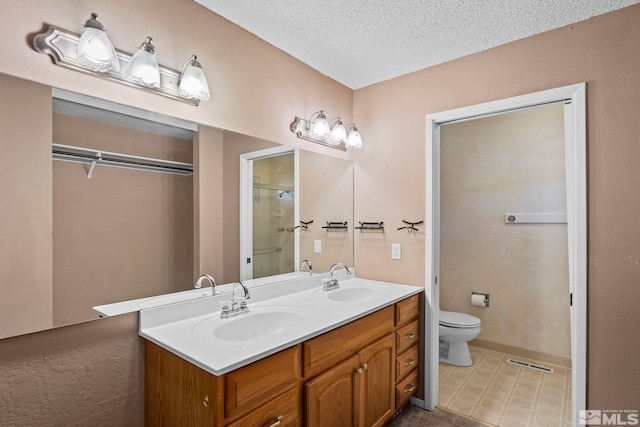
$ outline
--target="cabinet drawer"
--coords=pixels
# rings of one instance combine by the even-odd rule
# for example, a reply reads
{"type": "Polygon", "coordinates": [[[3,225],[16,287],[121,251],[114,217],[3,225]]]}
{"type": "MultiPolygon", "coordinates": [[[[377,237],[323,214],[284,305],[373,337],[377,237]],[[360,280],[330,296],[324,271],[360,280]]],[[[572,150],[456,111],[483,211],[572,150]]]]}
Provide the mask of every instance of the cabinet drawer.
{"type": "Polygon", "coordinates": [[[251,426],[268,427],[272,426],[285,427],[296,427],[301,425],[299,410],[299,389],[295,388],[261,406],[247,415],[232,423],[227,425],[229,427],[242,427],[251,426]]]}
{"type": "Polygon", "coordinates": [[[264,404],[276,396],[296,387],[300,376],[300,346],[298,345],[226,374],[225,379],[225,415],[227,419],[235,418],[264,404]]]}
{"type": "Polygon", "coordinates": [[[383,309],[305,342],[303,346],[304,378],[310,378],[321,373],[380,337],[393,331],[394,325],[394,305],[383,309]]]}
{"type": "Polygon", "coordinates": [[[400,328],[396,331],[396,349],[397,355],[415,344],[419,342],[419,324],[417,320],[416,320],[400,328]]]}
{"type": "Polygon", "coordinates": [[[419,294],[418,294],[396,303],[395,318],[395,323],[396,327],[402,325],[411,320],[418,318],[419,314],[419,294]]]}
{"type": "Polygon", "coordinates": [[[419,346],[415,345],[410,348],[396,357],[396,383],[402,379],[410,372],[418,366],[419,360],[419,352],[418,347],[419,346]]]}
{"type": "Polygon", "coordinates": [[[403,380],[398,384],[396,386],[396,410],[398,410],[407,403],[410,397],[417,391],[418,385],[418,372],[416,368],[403,380]]]}

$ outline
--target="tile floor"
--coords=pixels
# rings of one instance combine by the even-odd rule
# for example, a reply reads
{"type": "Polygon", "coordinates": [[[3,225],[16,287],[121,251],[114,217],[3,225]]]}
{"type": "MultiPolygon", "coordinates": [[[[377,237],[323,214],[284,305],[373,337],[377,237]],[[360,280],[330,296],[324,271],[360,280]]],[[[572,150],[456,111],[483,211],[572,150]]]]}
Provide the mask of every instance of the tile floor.
{"type": "Polygon", "coordinates": [[[441,363],[439,369],[439,406],[496,426],[512,427],[529,426],[571,426],[571,370],[569,369],[481,348],[470,346],[471,355],[474,363],[469,367],[459,367],[441,363]],[[552,374],[507,363],[507,358],[511,358],[553,368],[556,371],[552,374]]]}

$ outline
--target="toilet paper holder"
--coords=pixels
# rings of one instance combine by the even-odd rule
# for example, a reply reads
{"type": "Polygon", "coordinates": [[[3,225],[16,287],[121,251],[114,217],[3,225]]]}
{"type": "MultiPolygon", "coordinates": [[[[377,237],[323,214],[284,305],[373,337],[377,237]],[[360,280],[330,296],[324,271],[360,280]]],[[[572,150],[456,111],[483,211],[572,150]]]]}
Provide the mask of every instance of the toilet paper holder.
{"type": "Polygon", "coordinates": [[[472,291],[471,297],[472,305],[478,306],[477,301],[480,299],[476,297],[474,298],[475,295],[483,297],[482,298],[482,300],[480,300],[482,304],[481,306],[486,307],[490,307],[490,296],[488,293],[484,293],[472,291]],[[477,303],[475,305],[474,302],[476,302],[477,303]]]}

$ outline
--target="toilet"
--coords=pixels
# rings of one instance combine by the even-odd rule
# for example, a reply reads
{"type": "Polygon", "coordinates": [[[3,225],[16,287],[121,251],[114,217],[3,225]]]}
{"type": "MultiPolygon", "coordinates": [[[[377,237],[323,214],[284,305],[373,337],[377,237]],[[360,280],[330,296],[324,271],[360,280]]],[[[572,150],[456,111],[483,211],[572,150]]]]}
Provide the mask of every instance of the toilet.
{"type": "Polygon", "coordinates": [[[481,321],[476,317],[468,314],[446,311],[441,310],[439,320],[439,361],[458,366],[472,366],[472,361],[468,346],[468,342],[478,336],[481,330],[481,321]]]}

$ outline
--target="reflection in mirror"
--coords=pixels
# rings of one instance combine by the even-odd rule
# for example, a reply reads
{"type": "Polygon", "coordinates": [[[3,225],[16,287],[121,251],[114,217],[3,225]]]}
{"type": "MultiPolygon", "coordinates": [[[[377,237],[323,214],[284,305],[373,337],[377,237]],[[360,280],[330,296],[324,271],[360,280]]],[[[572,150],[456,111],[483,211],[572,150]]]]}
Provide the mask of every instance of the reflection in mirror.
{"type": "Polygon", "coordinates": [[[294,154],[291,152],[286,154],[255,160],[253,164],[253,195],[252,200],[253,222],[252,263],[252,278],[258,278],[292,272],[295,268],[294,263],[295,254],[294,247],[295,194],[294,189],[294,154]]]}
{"type": "MultiPolygon", "coordinates": [[[[196,202],[194,177],[97,166],[88,179],[89,164],[52,161],[52,143],[89,148],[150,158],[194,163],[194,141],[202,131],[196,124],[139,110],[120,105],[127,115],[81,108],[69,102],[52,101],[51,88],[0,73],[0,86],[6,95],[0,101],[3,157],[0,161],[0,196],[3,200],[0,216],[0,227],[3,237],[0,242],[0,339],[98,318],[93,306],[193,289],[195,256],[194,216],[196,202]],[[129,117],[142,115],[145,121],[129,117]]],[[[300,150],[300,220],[314,220],[307,230],[296,229],[292,234],[297,242],[300,259],[310,259],[316,272],[326,271],[333,262],[353,263],[352,227],[353,213],[353,165],[349,161],[300,150]],[[343,233],[322,230],[325,221],[349,221],[349,230],[343,233]],[[322,253],[313,252],[315,239],[321,241],[322,253]]],[[[240,278],[239,155],[280,145],[273,142],[222,130],[222,157],[214,163],[223,169],[221,182],[201,182],[200,186],[219,194],[222,208],[220,271],[207,271],[220,283],[230,283],[240,278]]]]}
{"type": "MultiPolygon", "coordinates": [[[[53,161],[53,327],[60,326],[97,317],[92,306],[189,289],[193,279],[193,177],[174,174],[96,166],[88,178],[89,165],[65,161],[53,161]]],[[[144,120],[112,113],[54,98],[52,143],[151,158],[192,163],[193,132],[144,120]]]]}
{"type": "Polygon", "coordinates": [[[295,226],[297,215],[297,178],[296,169],[297,157],[296,150],[290,147],[280,146],[269,149],[245,153],[240,156],[240,216],[240,237],[241,241],[240,272],[240,280],[246,280],[294,272],[297,261],[297,234],[295,226]]]}

